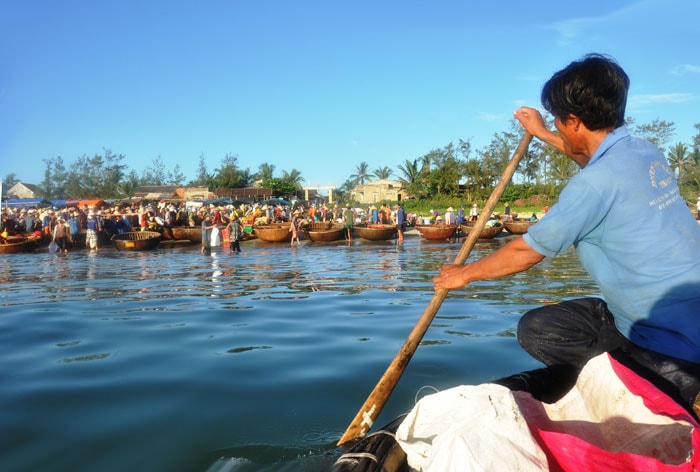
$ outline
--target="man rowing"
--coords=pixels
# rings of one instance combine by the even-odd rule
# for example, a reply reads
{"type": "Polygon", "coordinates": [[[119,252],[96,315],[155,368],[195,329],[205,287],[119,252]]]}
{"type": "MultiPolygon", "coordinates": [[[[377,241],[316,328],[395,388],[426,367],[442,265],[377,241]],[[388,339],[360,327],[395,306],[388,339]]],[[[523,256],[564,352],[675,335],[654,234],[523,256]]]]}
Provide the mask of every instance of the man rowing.
{"type": "MultiPolygon", "coordinates": [[[[616,62],[605,56],[589,55],[558,72],[544,85],[541,97],[544,108],[553,115],[557,133],[547,129],[540,112],[524,106],[515,112],[515,117],[530,134],[564,153],[581,167],[561,193],[558,203],[550,208],[547,216],[519,237],[488,256],[467,265],[446,265],[434,279],[435,289],[456,289],[475,281],[504,276],[527,270],[547,257],[554,257],[574,246],[583,265],[600,287],[603,297],[575,299],[535,309],[524,314],[518,325],[518,341],[526,351],[549,367],[548,372],[554,377],[566,377],[571,385],[586,362],[598,354],[609,352],[648,379],[691,412],[700,387],[700,226],[694,220],[680,194],[674,175],[661,151],[650,142],[630,136],[624,124],[629,78],[616,62]]],[[[524,378],[528,390],[537,395],[538,388],[544,391],[550,381],[524,378]]]]}

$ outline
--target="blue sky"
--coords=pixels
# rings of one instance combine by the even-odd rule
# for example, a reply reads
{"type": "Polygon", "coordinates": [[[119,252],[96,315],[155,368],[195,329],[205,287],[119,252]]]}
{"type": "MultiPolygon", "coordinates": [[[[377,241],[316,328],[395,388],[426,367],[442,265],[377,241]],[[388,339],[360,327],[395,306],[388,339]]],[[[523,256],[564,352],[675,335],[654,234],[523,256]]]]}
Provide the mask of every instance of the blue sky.
{"type": "Polygon", "coordinates": [[[508,129],[513,110],[524,104],[540,108],[539,91],[551,74],[589,51],[615,56],[632,80],[627,113],[641,124],[657,119],[675,122],[676,133],[671,142],[691,143],[700,119],[700,3],[696,0],[589,1],[585,2],[425,0],[286,1],[276,0],[184,1],[104,0],[100,1],[7,0],[0,5],[0,179],[13,172],[24,183],[41,183],[45,166],[42,160],[60,156],[68,165],[79,156],[101,154],[104,148],[126,156],[125,163],[139,174],[160,157],[169,171],[178,163],[189,180],[195,177],[201,155],[211,173],[228,153],[238,155],[239,165],[255,173],[262,162],[275,165],[277,177],[284,170],[298,169],[309,186],[341,185],[364,160],[371,170],[387,165],[398,174],[397,166],[460,139],[471,140],[474,149],[486,146],[495,134],[508,129]]]}

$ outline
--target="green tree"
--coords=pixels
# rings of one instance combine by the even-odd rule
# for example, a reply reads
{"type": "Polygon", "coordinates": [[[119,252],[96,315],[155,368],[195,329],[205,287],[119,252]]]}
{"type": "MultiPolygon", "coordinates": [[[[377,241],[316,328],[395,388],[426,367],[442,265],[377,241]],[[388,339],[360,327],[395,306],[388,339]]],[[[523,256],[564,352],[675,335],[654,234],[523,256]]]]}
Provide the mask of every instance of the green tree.
{"type": "Polygon", "coordinates": [[[4,191],[5,191],[10,188],[16,184],[20,182],[16,177],[16,173],[10,173],[5,176],[2,183],[4,191]]]}
{"type": "Polygon", "coordinates": [[[373,171],[374,176],[379,180],[386,180],[390,178],[393,173],[393,171],[387,166],[383,166],[385,167],[379,167],[373,171]]]}
{"type": "Polygon", "coordinates": [[[190,182],[190,186],[201,187],[208,187],[212,177],[208,172],[204,154],[200,154],[197,173],[195,179],[190,182]]]}
{"type": "Polygon", "coordinates": [[[466,197],[468,201],[476,200],[479,193],[479,189],[483,186],[481,179],[482,174],[479,160],[475,158],[471,158],[462,164],[462,170],[464,178],[464,183],[467,193],[466,197]]]}
{"type": "Polygon", "coordinates": [[[403,174],[398,178],[403,184],[408,185],[413,184],[419,178],[418,159],[411,161],[407,159],[403,164],[398,165],[398,169],[403,174]]]}
{"type": "Polygon", "coordinates": [[[355,185],[352,179],[346,179],[345,182],[334,190],[334,199],[337,201],[349,201],[350,197],[351,197],[351,193],[355,185]]]}
{"type": "Polygon", "coordinates": [[[355,173],[350,176],[350,179],[353,183],[353,187],[360,185],[364,185],[369,179],[368,164],[364,161],[357,165],[355,173]]]}
{"type": "Polygon", "coordinates": [[[173,185],[182,186],[186,180],[185,176],[182,172],[181,167],[179,163],[177,163],[172,170],[167,173],[167,180],[168,184],[173,185]]]}
{"type": "Polygon", "coordinates": [[[81,174],[77,168],[77,159],[70,164],[68,172],[65,191],[67,195],[71,198],[81,198],[84,196],[81,181],[81,174]]]}
{"type": "Polygon", "coordinates": [[[405,160],[404,164],[401,164],[397,167],[402,174],[399,179],[403,184],[408,194],[415,198],[425,198],[425,192],[421,183],[421,175],[418,164],[418,159],[414,159],[413,161],[405,160]]]}
{"type": "Polygon", "coordinates": [[[214,188],[236,188],[247,187],[251,180],[250,169],[240,169],[238,166],[238,156],[229,152],[223,157],[220,167],[216,170],[211,183],[214,188]]]}
{"type": "Polygon", "coordinates": [[[669,166],[677,172],[677,181],[682,182],[686,172],[691,170],[693,164],[691,155],[688,151],[688,147],[685,143],[679,142],[670,149],[668,156],[669,166]]]}
{"type": "Polygon", "coordinates": [[[153,159],[150,166],[145,169],[142,176],[142,180],[145,185],[154,185],[156,186],[165,185],[167,180],[167,172],[162,157],[159,155],[153,159]]]}
{"type": "Polygon", "coordinates": [[[99,192],[103,173],[103,160],[101,155],[97,154],[91,157],[84,155],[78,157],[70,165],[68,173],[67,192],[71,197],[78,198],[91,198],[102,197],[99,192]]]}
{"type": "Polygon", "coordinates": [[[63,161],[62,157],[58,156],[55,160],[53,169],[54,191],[54,197],[58,199],[65,199],[70,197],[70,195],[67,191],[68,177],[69,173],[63,161]]]}
{"type": "Polygon", "coordinates": [[[141,181],[135,171],[131,170],[122,180],[119,185],[119,190],[120,194],[127,196],[133,196],[137,188],[142,185],[141,181]]]}
{"type": "Polygon", "coordinates": [[[292,169],[291,171],[283,171],[282,178],[281,180],[286,184],[293,186],[296,191],[302,190],[302,183],[305,179],[302,176],[301,172],[296,169],[292,169]]]}
{"type": "Polygon", "coordinates": [[[563,187],[566,182],[578,171],[578,167],[576,163],[566,156],[561,153],[553,153],[549,160],[550,168],[549,172],[553,180],[553,184],[559,187],[563,187]]]}
{"type": "Polygon", "coordinates": [[[39,185],[43,198],[48,199],[52,199],[54,195],[54,188],[53,171],[55,160],[55,158],[48,158],[41,160],[45,163],[44,174],[44,179],[39,185]]]}
{"type": "Polygon", "coordinates": [[[268,188],[273,190],[273,195],[278,196],[286,196],[295,195],[297,191],[297,187],[292,182],[286,181],[281,178],[272,177],[263,181],[261,186],[264,188],[268,188]]]}
{"type": "Polygon", "coordinates": [[[480,169],[479,190],[481,193],[480,197],[483,198],[498,181],[500,176],[505,168],[516,145],[517,136],[512,133],[507,132],[495,133],[490,143],[484,149],[479,152],[480,169]]]}
{"type": "Polygon", "coordinates": [[[105,161],[103,176],[101,183],[98,189],[99,195],[103,198],[121,198],[129,196],[121,192],[121,183],[124,178],[127,167],[123,162],[126,157],[122,154],[116,154],[108,149],[104,149],[104,163],[105,161]]]}
{"type": "Polygon", "coordinates": [[[461,165],[452,142],[445,147],[432,150],[422,158],[424,163],[423,170],[427,161],[430,170],[426,173],[425,171],[420,171],[429,195],[433,196],[448,195],[456,195],[459,189],[459,182],[461,178],[461,165]]]}
{"type": "Polygon", "coordinates": [[[627,118],[626,123],[632,134],[648,140],[656,145],[662,152],[666,152],[665,146],[670,140],[675,133],[675,123],[657,119],[656,119],[649,123],[638,125],[637,126],[634,118],[627,118]]]}
{"type": "Polygon", "coordinates": [[[258,171],[254,176],[256,180],[259,180],[264,182],[273,179],[275,169],[275,165],[271,164],[265,162],[265,163],[260,164],[258,171]]]}

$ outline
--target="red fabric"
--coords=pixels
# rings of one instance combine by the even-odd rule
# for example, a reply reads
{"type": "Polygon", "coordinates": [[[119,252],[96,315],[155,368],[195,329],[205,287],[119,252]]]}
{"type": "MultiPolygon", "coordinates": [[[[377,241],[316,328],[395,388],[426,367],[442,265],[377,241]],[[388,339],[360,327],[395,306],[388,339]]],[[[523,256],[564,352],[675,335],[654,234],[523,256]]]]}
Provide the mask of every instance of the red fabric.
{"type": "MultiPolygon", "coordinates": [[[[549,420],[541,403],[529,396],[517,396],[516,398],[535,438],[547,455],[551,471],[617,471],[621,472],[638,471],[688,472],[700,470],[700,430],[693,416],[649,382],[610,357],[610,362],[614,372],[630,392],[641,397],[645,405],[651,412],[676,420],[685,421],[691,424],[693,428],[689,439],[686,434],[674,435],[672,441],[657,445],[664,451],[666,457],[672,456],[674,464],[665,463],[653,456],[660,455],[660,450],[649,451],[650,456],[626,452],[613,452],[600,448],[584,438],[571,434],[572,427],[588,426],[584,424],[574,425],[570,422],[560,422],[549,420]],[[688,439],[692,448],[692,455],[688,458],[688,439]]],[[[623,421],[627,419],[612,419],[623,421]]]]}
{"type": "Polygon", "coordinates": [[[229,230],[226,228],[221,231],[222,237],[222,245],[225,249],[230,247],[230,239],[229,230]]]}

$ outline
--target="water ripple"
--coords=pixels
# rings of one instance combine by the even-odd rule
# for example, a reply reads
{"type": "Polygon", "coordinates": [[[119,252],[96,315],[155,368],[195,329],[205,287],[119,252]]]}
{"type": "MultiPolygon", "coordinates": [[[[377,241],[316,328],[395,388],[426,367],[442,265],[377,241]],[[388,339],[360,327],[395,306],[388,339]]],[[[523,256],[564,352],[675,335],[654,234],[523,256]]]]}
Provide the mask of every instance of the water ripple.
{"type": "MultiPolygon", "coordinates": [[[[433,295],[432,278],[443,264],[454,260],[461,246],[453,243],[426,244],[417,237],[407,237],[403,247],[393,242],[290,246],[245,242],[242,255],[233,257],[216,248],[211,257],[200,255],[198,246],[163,249],[142,253],[101,249],[97,254],[77,250],[61,257],[44,251],[0,258],[0,385],[0,431],[7,440],[0,445],[4,471],[44,470],[49,463],[53,471],[205,471],[219,460],[240,470],[309,471],[328,470],[335,456],[334,443],[402,344],[433,295]]],[[[412,405],[417,391],[427,383],[440,390],[459,383],[479,382],[536,365],[519,349],[514,338],[518,317],[529,308],[562,299],[598,293],[572,254],[544,261],[525,274],[478,283],[450,292],[378,421],[388,420],[412,405]]],[[[507,238],[476,244],[470,261],[501,246],[507,238]]]]}

